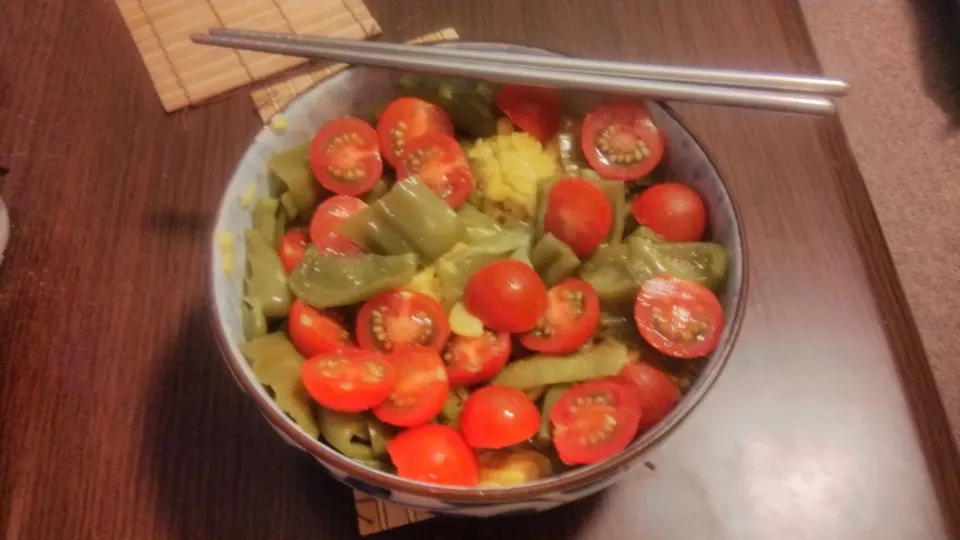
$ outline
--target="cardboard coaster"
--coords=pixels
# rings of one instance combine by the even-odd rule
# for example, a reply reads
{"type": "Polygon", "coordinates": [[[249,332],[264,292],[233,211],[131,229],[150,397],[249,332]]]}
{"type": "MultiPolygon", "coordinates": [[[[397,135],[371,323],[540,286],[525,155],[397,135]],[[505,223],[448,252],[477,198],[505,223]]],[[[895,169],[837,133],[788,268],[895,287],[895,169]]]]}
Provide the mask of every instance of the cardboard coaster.
{"type": "MultiPolygon", "coordinates": [[[[324,79],[346,68],[347,64],[336,64],[305,73],[293,76],[285,80],[252,92],[251,96],[262,120],[266,123],[270,121],[273,116],[299,95],[324,79]]],[[[421,36],[407,42],[415,44],[459,39],[458,33],[452,28],[446,28],[442,30],[421,36]]]]}
{"type": "Polygon", "coordinates": [[[341,38],[363,39],[380,34],[379,26],[361,0],[115,0],[138,49],[165,110],[170,112],[199,102],[304,63],[305,59],[245,51],[239,51],[193,44],[188,38],[191,33],[204,32],[213,27],[229,27],[278,32],[289,32],[341,38]]]}

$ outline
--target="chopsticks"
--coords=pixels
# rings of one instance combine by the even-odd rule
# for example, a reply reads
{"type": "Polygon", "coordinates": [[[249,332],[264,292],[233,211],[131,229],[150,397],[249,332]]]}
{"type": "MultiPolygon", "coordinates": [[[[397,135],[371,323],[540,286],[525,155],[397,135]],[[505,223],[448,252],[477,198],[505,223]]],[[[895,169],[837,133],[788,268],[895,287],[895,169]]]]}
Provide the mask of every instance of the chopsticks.
{"type": "Polygon", "coordinates": [[[732,70],[723,70],[605,61],[511,52],[463,49],[335,39],[234,29],[219,28],[211,30],[209,35],[195,34],[190,37],[196,43],[231,48],[367,65],[411,71],[470,77],[500,83],[511,83],[593,91],[672,101],[679,101],[828,116],[835,112],[835,105],[829,97],[843,95],[849,87],[843,81],[818,77],[732,70]]]}

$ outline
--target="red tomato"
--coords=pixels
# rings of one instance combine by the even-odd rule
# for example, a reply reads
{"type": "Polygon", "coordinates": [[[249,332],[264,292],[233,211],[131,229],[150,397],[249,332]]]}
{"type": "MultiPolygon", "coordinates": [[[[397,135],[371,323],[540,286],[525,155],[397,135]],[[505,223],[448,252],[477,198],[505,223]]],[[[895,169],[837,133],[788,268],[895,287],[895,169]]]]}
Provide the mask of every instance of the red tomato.
{"type": "Polygon", "coordinates": [[[596,380],[579,384],[562,394],[550,411],[550,420],[554,427],[553,434],[554,444],[561,462],[570,465],[594,463],[608,458],[623,450],[636,436],[641,416],[639,405],[639,392],[635,387],[613,380],[596,380]]]}
{"type": "Polygon", "coordinates": [[[548,194],[544,219],[544,230],[551,233],[566,244],[582,259],[588,256],[608,237],[613,221],[613,210],[611,202],[598,187],[590,181],[580,178],[566,178],[555,183],[548,194]]]}
{"type": "Polygon", "coordinates": [[[479,466],[476,456],[457,431],[442,425],[428,424],[403,431],[387,443],[387,451],[397,470],[398,476],[411,480],[436,484],[462,486],[475,486],[479,480],[479,466]]]}
{"type": "Polygon", "coordinates": [[[581,132],[581,142],[583,153],[593,169],[603,177],[627,181],[641,178],[653,170],[662,158],[664,151],[664,139],[658,128],[654,125],[646,107],[638,103],[626,101],[606,103],[595,108],[586,115],[581,132]]]}
{"type": "Polygon", "coordinates": [[[400,347],[411,345],[427,347],[438,351],[442,350],[450,334],[450,328],[443,306],[431,297],[417,292],[405,290],[395,290],[379,294],[366,302],[358,312],[356,333],[359,345],[366,349],[388,352],[400,347]]]}
{"type": "Polygon", "coordinates": [[[500,332],[520,333],[530,331],[535,327],[545,311],[547,300],[547,291],[539,275],[528,265],[513,259],[501,259],[486,265],[472,275],[467,284],[464,296],[464,305],[471,314],[481,320],[487,328],[500,332]]]}
{"type": "Polygon", "coordinates": [[[391,102],[382,113],[378,122],[377,131],[381,151],[383,156],[392,167],[397,167],[406,143],[427,133],[434,132],[453,134],[453,125],[449,116],[443,108],[423,100],[411,97],[401,97],[391,102]]]}
{"type": "Polygon", "coordinates": [[[285,233],[281,240],[279,251],[280,258],[287,274],[291,273],[301,262],[305,254],[306,247],[310,240],[307,232],[301,229],[291,229],[285,233]]]}
{"type": "Polygon", "coordinates": [[[486,330],[483,335],[476,337],[455,336],[446,346],[443,358],[447,366],[447,373],[451,386],[471,386],[492,379],[505,365],[510,355],[512,346],[509,334],[505,332],[495,333],[486,330]]]}
{"type": "Polygon", "coordinates": [[[573,352],[587,342],[593,335],[599,323],[599,301],[597,293],[589,283],[578,279],[568,279],[549,290],[546,310],[542,319],[534,330],[520,336],[520,342],[529,350],[550,354],[563,354],[573,352]]]}
{"type": "Polygon", "coordinates": [[[439,413],[443,406],[449,391],[449,384],[442,360],[436,350],[420,347],[408,347],[395,352],[389,357],[399,372],[397,383],[388,399],[373,409],[374,414],[382,421],[395,426],[404,427],[413,427],[427,423],[439,413]]]}
{"type": "Polygon", "coordinates": [[[423,183],[455,209],[465,203],[471,193],[473,185],[472,172],[465,153],[456,140],[450,134],[434,131],[409,141],[397,166],[398,179],[406,179],[415,176],[423,183]]]}
{"type": "Polygon", "coordinates": [[[648,188],[635,198],[631,204],[631,212],[639,224],[649,228],[670,242],[695,242],[701,240],[706,227],[706,211],[703,201],[693,189],[679,183],[661,183],[648,188]]]}
{"type": "Polygon", "coordinates": [[[711,290],[700,284],[667,276],[661,276],[646,281],[638,292],[634,316],[640,334],[647,342],[662,353],[678,358],[697,358],[709,354],[717,345],[724,326],[724,313],[718,299],[711,290]]]}
{"type": "Polygon", "coordinates": [[[560,118],[560,100],[558,92],[553,89],[514,85],[504,85],[498,92],[495,99],[496,104],[510,120],[522,130],[544,143],[548,142],[556,134],[560,118]]]}
{"type": "Polygon", "coordinates": [[[339,323],[336,319],[313,308],[298,298],[292,305],[288,321],[288,331],[292,343],[301,354],[308,358],[345,349],[350,349],[354,348],[350,342],[350,337],[348,333],[339,323]]]}
{"type": "Polygon", "coordinates": [[[500,385],[490,385],[481,388],[470,394],[463,406],[459,420],[461,432],[469,445],[475,448],[498,449],[520,443],[530,438],[539,430],[540,416],[538,408],[529,397],[520,390],[512,387],[500,385]]]}
{"type": "Polygon", "coordinates": [[[652,427],[665,417],[682,398],[682,394],[674,381],[667,374],[647,363],[640,362],[627,364],[617,378],[636,386],[639,390],[641,417],[639,431],[643,432],[652,427]]]}
{"type": "Polygon", "coordinates": [[[312,140],[309,150],[309,160],[312,171],[320,183],[330,191],[343,195],[359,195],[371,189],[381,177],[383,166],[378,148],[376,132],[371,126],[358,118],[345,117],[333,120],[324,125],[312,140]]]}
{"type": "Polygon", "coordinates": [[[319,205],[311,220],[310,229],[310,237],[315,246],[323,252],[333,255],[355,255],[362,252],[361,248],[338,232],[339,225],[345,220],[364,209],[367,205],[361,200],[355,197],[344,195],[337,195],[329,198],[319,205]]]}
{"type": "Polygon", "coordinates": [[[329,409],[342,412],[357,412],[366,410],[383,402],[391,393],[398,380],[398,372],[387,358],[376,352],[354,349],[334,352],[313,357],[304,362],[302,369],[303,384],[307,391],[316,402],[329,409]]]}

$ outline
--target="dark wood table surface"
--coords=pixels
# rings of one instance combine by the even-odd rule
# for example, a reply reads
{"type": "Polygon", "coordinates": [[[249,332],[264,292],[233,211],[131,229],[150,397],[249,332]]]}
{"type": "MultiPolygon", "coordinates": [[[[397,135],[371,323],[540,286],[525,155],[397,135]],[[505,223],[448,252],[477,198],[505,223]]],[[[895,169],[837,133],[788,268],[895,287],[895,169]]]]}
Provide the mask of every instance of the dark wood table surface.
{"type": "MultiPolygon", "coordinates": [[[[165,115],[112,1],[4,0],[0,4],[0,164],[10,167],[5,196],[12,208],[14,237],[0,272],[0,538],[7,540],[96,539],[341,539],[357,536],[350,492],[280,440],[230,379],[214,345],[205,302],[204,271],[212,214],[234,165],[259,126],[248,98],[241,94],[187,112],[165,115]]],[[[391,538],[786,539],[937,539],[958,537],[960,467],[926,360],[864,187],[837,121],[699,106],[676,107],[715,159],[742,209],[749,245],[752,280],[744,325],[729,367],[692,417],[649,458],[653,465],[599,496],[541,515],[479,521],[440,519],[383,534],[391,538]]],[[[387,38],[400,40],[452,24],[465,39],[514,42],[583,55],[813,73],[819,70],[797,6],[791,0],[463,0],[370,0],[387,38]]]]}

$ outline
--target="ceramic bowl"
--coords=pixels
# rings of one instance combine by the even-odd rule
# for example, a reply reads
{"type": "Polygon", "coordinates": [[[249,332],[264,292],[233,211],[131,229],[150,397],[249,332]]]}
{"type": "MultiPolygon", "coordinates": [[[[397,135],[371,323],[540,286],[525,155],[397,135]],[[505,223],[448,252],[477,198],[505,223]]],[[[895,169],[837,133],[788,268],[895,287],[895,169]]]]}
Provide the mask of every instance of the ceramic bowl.
{"type": "MultiPolygon", "coordinates": [[[[525,485],[506,488],[453,488],[413,482],[358,464],[302,431],[277,406],[256,379],[237,346],[243,338],[239,308],[242,291],[240,271],[228,276],[223,270],[222,251],[211,237],[209,273],[213,323],[228,369],[242,389],[255,401],[264,417],[284,440],[314,457],[335,478],[353,488],[383,500],[436,513],[472,516],[488,516],[545,510],[593,494],[628,474],[632,467],[643,462],[642,456],[681,424],[718,377],[731,352],[742,316],[746,286],[745,245],[737,212],[730,193],[709,157],[671,110],[652,101],[647,105],[668,142],[664,165],[668,177],[693,187],[703,198],[708,209],[710,239],[726,246],[731,254],[728,282],[720,297],[728,322],[719,345],[682,402],[662,421],[633,442],[625,451],[608,460],[525,485]]],[[[337,116],[359,114],[394,99],[399,72],[356,66],[327,79],[299,98],[284,111],[289,126],[280,134],[266,127],[259,132],[242,158],[227,187],[217,214],[215,232],[227,231],[239,239],[251,223],[251,210],[241,205],[242,194],[253,184],[260,195],[267,192],[266,162],[271,155],[311,138],[322,124],[337,116]]],[[[565,96],[568,110],[581,112],[603,96],[573,93],[565,96]]],[[[453,43],[442,46],[519,50],[548,53],[509,45],[482,43],[453,43]]],[[[233,255],[234,261],[245,261],[243,242],[236,241],[233,255]]]]}

